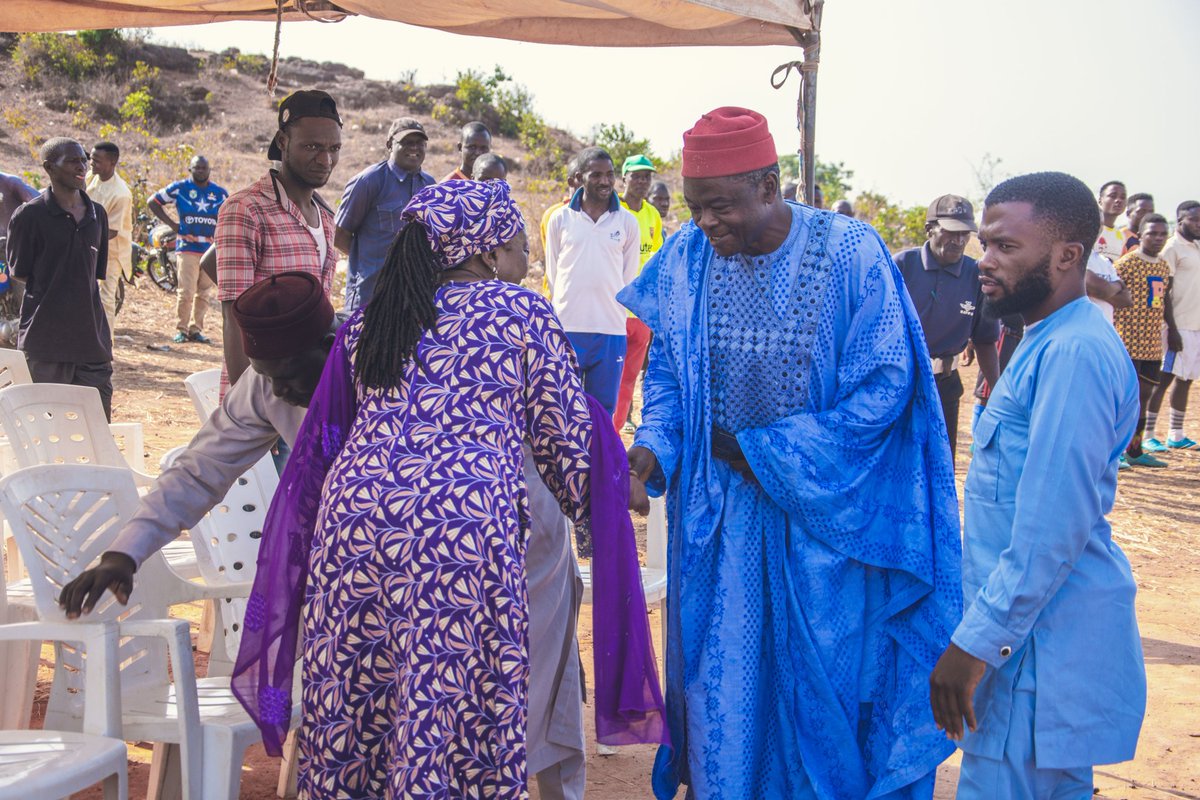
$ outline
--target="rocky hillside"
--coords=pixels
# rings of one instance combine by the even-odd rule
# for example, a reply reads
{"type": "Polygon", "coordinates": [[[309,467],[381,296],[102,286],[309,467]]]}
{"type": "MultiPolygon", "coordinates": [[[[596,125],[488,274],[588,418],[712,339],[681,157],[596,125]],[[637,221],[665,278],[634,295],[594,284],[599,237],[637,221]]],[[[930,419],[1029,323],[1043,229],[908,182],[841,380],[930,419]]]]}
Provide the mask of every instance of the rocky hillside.
{"type": "MultiPolygon", "coordinates": [[[[0,34],[0,93],[6,99],[0,111],[0,171],[22,174],[35,185],[43,179],[36,157],[37,144],[52,136],[67,135],[87,144],[105,138],[115,140],[123,149],[121,171],[140,199],[183,174],[191,155],[204,154],[212,164],[212,179],[233,192],[256,180],[266,168],[266,150],[274,130],[277,100],[298,88],[321,88],[335,96],[345,122],[343,155],[328,186],[321,193],[334,204],[347,181],[361,169],[385,156],[384,142],[389,121],[400,115],[420,118],[431,138],[424,168],[439,179],[457,166],[457,130],[467,116],[453,86],[416,86],[411,83],[367,80],[361,71],[338,64],[293,58],[281,60],[275,94],[266,92],[267,58],[231,50],[220,53],[192,51],[118,37],[116,43],[50,35],[21,38],[0,34]]],[[[565,132],[545,128],[540,152],[531,152],[518,137],[495,136],[493,149],[510,163],[510,183],[532,223],[562,194],[561,162],[583,145],[565,132]]],[[[533,259],[540,258],[540,243],[531,241],[533,259]]]]}

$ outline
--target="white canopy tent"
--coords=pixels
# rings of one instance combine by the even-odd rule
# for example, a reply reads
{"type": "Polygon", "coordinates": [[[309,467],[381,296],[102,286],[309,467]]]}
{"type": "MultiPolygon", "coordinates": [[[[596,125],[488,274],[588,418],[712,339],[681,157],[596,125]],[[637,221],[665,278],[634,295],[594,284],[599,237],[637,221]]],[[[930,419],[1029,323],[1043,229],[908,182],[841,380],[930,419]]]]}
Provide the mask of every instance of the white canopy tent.
{"type": "Polygon", "coordinates": [[[775,72],[778,87],[794,67],[801,71],[802,85],[796,114],[801,137],[803,195],[812,201],[816,74],[819,57],[822,0],[455,0],[203,0],[0,0],[0,31],[19,32],[171,26],[237,20],[306,19],[334,21],[349,15],[360,15],[463,34],[541,43],[589,46],[743,46],[800,44],[804,51],[804,60],[785,65],[775,72]]]}

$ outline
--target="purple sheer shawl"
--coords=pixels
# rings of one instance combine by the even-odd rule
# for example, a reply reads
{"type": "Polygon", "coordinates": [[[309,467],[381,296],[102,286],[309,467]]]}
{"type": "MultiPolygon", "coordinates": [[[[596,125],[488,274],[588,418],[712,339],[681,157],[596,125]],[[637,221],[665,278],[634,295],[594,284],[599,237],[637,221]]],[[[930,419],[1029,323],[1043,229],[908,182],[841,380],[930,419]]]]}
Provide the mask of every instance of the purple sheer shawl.
{"type": "MultiPolygon", "coordinates": [[[[253,588],[247,606],[243,635],[232,677],[233,692],[260,729],[267,753],[278,757],[290,726],[293,682],[301,612],[307,587],[309,555],[326,475],[345,442],[357,411],[357,399],[342,327],[336,339],[266,518],[253,588]]],[[[588,397],[593,427],[590,482],[594,556],[592,562],[596,726],[598,739],[605,744],[670,743],[642,587],[632,523],[628,511],[628,466],[623,446],[601,404],[588,397]]]]}
{"type": "Polygon", "coordinates": [[[263,531],[253,587],[247,605],[242,638],[232,677],[232,691],[261,730],[266,752],[280,757],[291,719],[293,672],[295,668],[300,616],[307,586],[308,560],[326,474],[342,449],[358,408],[348,354],[344,345],[344,325],[337,335],[268,512],[263,531]]]}
{"type": "Polygon", "coordinates": [[[613,428],[611,416],[595,398],[587,396],[592,423],[590,482],[590,502],[593,555],[591,563],[593,602],[594,691],[597,741],[612,746],[642,743],[670,744],[652,639],[650,631],[633,528],[628,510],[629,490],[629,468],[623,443],[613,428]]]}

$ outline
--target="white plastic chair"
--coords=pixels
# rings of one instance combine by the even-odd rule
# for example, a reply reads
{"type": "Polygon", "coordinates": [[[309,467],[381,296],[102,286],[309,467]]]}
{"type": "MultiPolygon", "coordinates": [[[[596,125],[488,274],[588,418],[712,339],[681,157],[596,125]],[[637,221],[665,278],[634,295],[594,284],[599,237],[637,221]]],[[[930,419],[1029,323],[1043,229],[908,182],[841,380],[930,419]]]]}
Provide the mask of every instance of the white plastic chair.
{"type": "MultiPolygon", "coordinates": [[[[58,384],[12,385],[0,390],[0,425],[8,434],[16,462],[21,468],[49,464],[75,464],[123,467],[130,471],[138,485],[145,488],[153,484],[153,478],[144,472],[144,446],[142,429],[139,423],[106,423],[98,392],[95,388],[58,384]],[[118,444],[118,437],[124,442],[124,454],[118,444]]],[[[191,579],[200,575],[191,545],[185,541],[179,546],[165,548],[164,552],[172,568],[183,577],[191,579]]],[[[23,577],[24,572],[9,569],[9,581],[23,577]]]]}
{"type": "MultiPolygon", "coordinates": [[[[666,642],[666,621],[665,608],[667,589],[666,546],[666,523],[665,502],[662,497],[650,499],[650,509],[647,519],[647,542],[646,565],[641,568],[641,577],[645,599],[648,606],[654,602],[659,605],[662,622],[663,641],[666,642]]],[[[584,584],[583,603],[592,604],[592,592],[590,564],[580,564],[580,570],[584,584]]]]}
{"type": "MultiPolygon", "coordinates": [[[[650,509],[647,519],[647,542],[646,565],[641,567],[641,577],[644,595],[648,608],[651,603],[658,603],[662,635],[662,647],[665,651],[667,636],[666,598],[667,592],[666,546],[667,540],[665,502],[662,497],[650,498],[650,509]]],[[[584,585],[583,604],[592,604],[592,585],[590,564],[581,564],[579,568],[584,585]]],[[[596,743],[596,750],[599,755],[613,755],[619,751],[616,747],[596,743]]]]}
{"type": "Polygon", "coordinates": [[[116,434],[124,438],[128,454],[122,454],[112,427],[106,422],[98,391],[92,387],[42,383],[9,386],[0,390],[0,424],[9,438],[18,466],[29,467],[41,464],[87,464],[128,468],[139,485],[148,486],[154,479],[142,471],[144,458],[141,426],[137,423],[114,423],[116,434]]]}
{"type": "MultiPolygon", "coordinates": [[[[0,641],[0,730],[27,729],[29,725],[36,684],[36,674],[40,656],[40,641],[0,641]]],[[[33,622],[38,619],[29,579],[10,584],[5,581],[4,572],[0,570],[0,624],[33,622]]],[[[10,556],[15,557],[17,548],[14,539],[10,556]]]]}
{"type": "Polygon", "coordinates": [[[0,348],[0,389],[11,385],[30,384],[32,380],[25,357],[22,351],[5,348],[0,348]]]}
{"type": "Polygon", "coordinates": [[[87,665],[84,690],[87,700],[82,719],[82,732],[56,731],[0,730],[0,800],[60,800],[102,781],[105,800],[128,800],[126,743],[120,738],[121,718],[117,687],[118,663],[118,629],[114,623],[31,623],[0,625],[0,642],[11,644],[21,641],[37,643],[46,640],[73,644],[75,652],[86,654],[87,665]]]}
{"type": "Polygon", "coordinates": [[[194,407],[201,423],[205,422],[220,403],[219,393],[221,369],[211,369],[193,373],[183,380],[194,407]]]}
{"type": "MultiPolygon", "coordinates": [[[[13,385],[30,384],[32,380],[24,352],[0,347],[0,389],[13,385]]],[[[5,523],[3,538],[7,560],[6,565],[8,580],[15,581],[20,579],[25,575],[14,542],[8,534],[5,523]]],[[[14,471],[20,467],[15,460],[14,454],[6,436],[0,435],[0,475],[14,471]]]]}
{"type": "MultiPolygon", "coordinates": [[[[254,579],[262,533],[269,506],[280,481],[269,453],[234,482],[222,500],[192,528],[191,537],[200,573],[206,584],[214,590],[223,585],[239,586],[254,579]]],[[[227,597],[217,604],[223,636],[214,636],[208,671],[209,675],[229,675],[232,670],[232,659],[240,644],[241,626],[245,615],[246,599],[239,597],[227,597]]],[[[174,448],[160,462],[165,470],[184,448],[174,448]]]]}
{"type": "MultiPolygon", "coordinates": [[[[260,733],[231,693],[228,678],[195,678],[188,623],[165,618],[172,604],[247,595],[251,584],[225,584],[215,588],[189,583],[171,572],[158,552],[144,561],[135,576],[135,587],[128,606],[122,606],[107,591],[86,619],[119,622],[123,642],[119,651],[123,735],[126,740],[164,743],[173,747],[156,747],[156,763],[152,769],[151,796],[181,788],[183,800],[234,800],[238,795],[246,747],[260,740],[260,733]]],[[[56,601],[61,588],[107,549],[137,506],[137,494],[129,469],[75,465],[52,465],[27,468],[0,480],[0,505],[9,519],[28,566],[38,612],[43,621],[63,620],[56,601]]],[[[79,723],[83,695],[78,654],[64,645],[55,644],[55,672],[46,717],[46,725],[69,729],[79,723]]]]}

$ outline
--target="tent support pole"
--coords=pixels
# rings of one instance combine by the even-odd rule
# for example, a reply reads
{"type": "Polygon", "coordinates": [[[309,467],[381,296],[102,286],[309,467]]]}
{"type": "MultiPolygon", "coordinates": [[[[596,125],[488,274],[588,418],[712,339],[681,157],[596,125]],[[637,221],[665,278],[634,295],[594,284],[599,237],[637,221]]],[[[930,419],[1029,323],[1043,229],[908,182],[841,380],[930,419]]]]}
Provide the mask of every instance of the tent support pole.
{"type": "Polygon", "coordinates": [[[821,23],[824,0],[800,0],[812,24],[808,31],[790,30],[802,49],[803,61],[798,65],[801,77],[801,84],[797,101],[797,126],[800,136],[800,176],[802,194],[807,204],[813,205],[815,197],[815,146],[817,79],[821,44],[821,23]]]}

